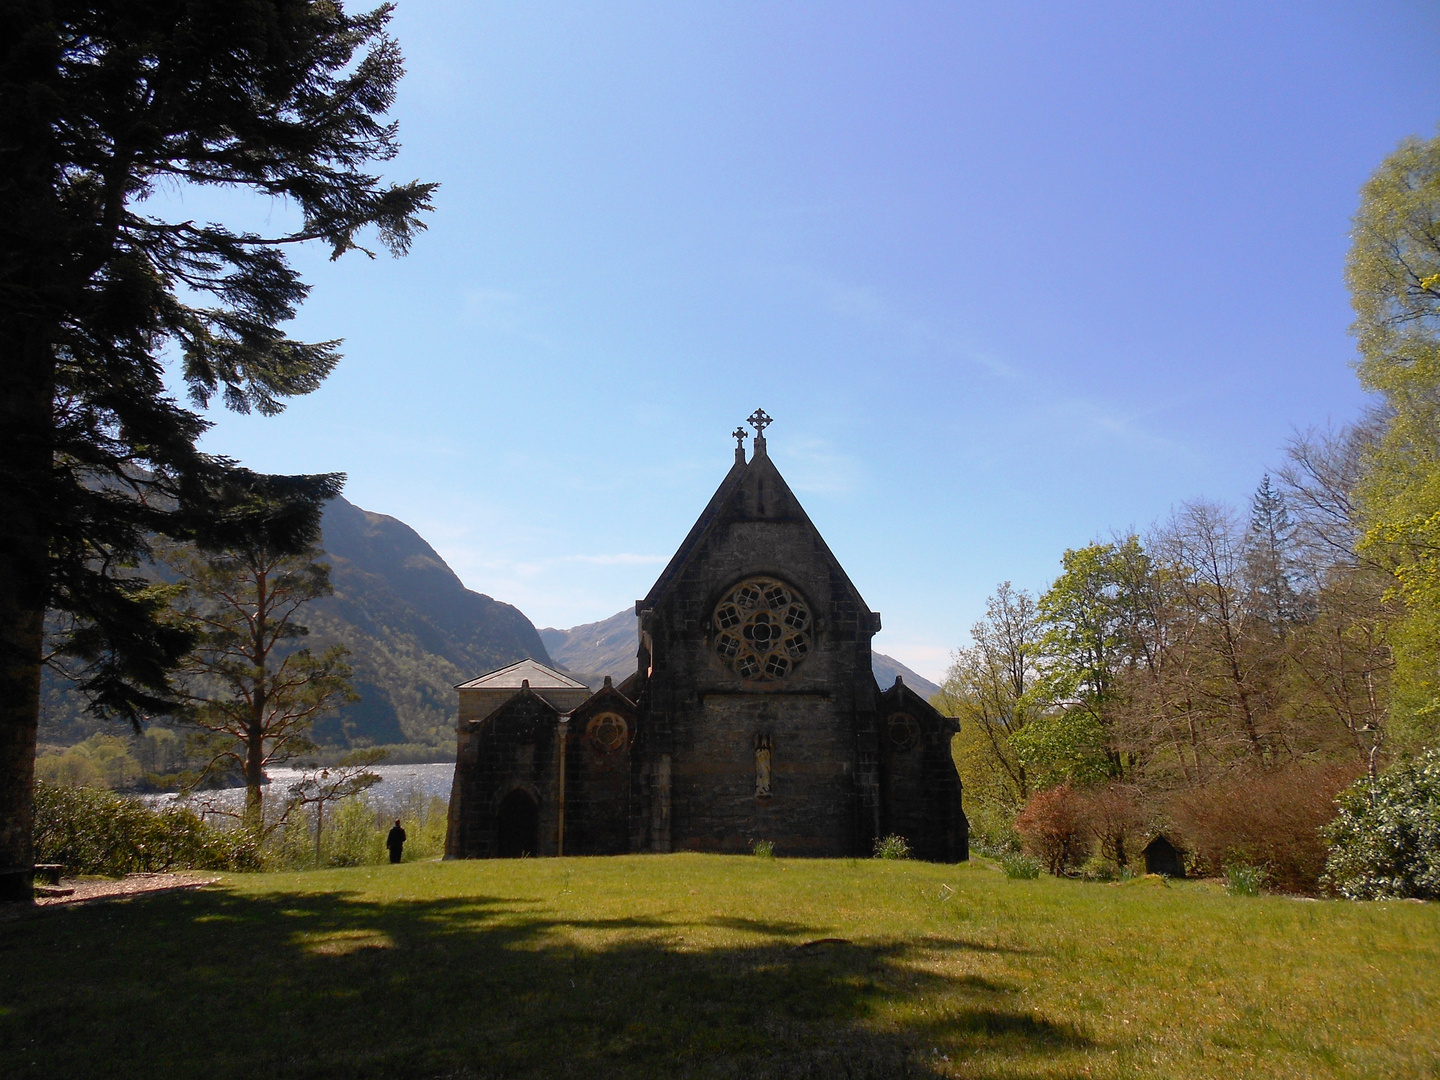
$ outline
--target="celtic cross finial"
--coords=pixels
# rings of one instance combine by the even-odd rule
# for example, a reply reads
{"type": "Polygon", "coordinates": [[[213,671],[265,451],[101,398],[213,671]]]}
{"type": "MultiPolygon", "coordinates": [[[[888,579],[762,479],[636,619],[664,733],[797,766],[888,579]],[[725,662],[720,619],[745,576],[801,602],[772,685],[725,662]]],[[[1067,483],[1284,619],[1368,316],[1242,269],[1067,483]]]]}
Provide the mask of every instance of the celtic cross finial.
{"type": "Polygon", "coordinates": [[[757,438],[763,439],[764,429],[774,421],[765,413],[763,409],[758,409],[747,418],[747,422],[754,426],[757,434],[757,438]]]}
{"type": "Polygon", "coordinates": [[[743,441],[748,436],[743,427],[738,427],[731,434],[737,441],[737,449],[743,449],[743,441]]]}

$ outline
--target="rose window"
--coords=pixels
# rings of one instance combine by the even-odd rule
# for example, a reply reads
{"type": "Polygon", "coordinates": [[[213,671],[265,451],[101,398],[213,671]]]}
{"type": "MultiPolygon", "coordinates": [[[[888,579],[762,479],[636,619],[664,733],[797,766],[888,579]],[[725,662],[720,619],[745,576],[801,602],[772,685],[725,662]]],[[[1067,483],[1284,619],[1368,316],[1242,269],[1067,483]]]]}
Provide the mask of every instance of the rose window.
{"type": "Polygon", "coordinates": [[[592,746],[601,753],[611,753],[623,747],[627,734],[627,725],[622,717],[613,713],[600,713],[587,724],[586,735],[592,746]]]}
{"type": "Polygon", "coordinates": [[[810,647],[812,620],[808,608],[791,587],[775,579],[758,577],[745,580],[734,587],[715,609],[713,621],[716,632],[715,649],[727,667],[746,679],[763,681],[783,678],[804,658],[810,647]]]}

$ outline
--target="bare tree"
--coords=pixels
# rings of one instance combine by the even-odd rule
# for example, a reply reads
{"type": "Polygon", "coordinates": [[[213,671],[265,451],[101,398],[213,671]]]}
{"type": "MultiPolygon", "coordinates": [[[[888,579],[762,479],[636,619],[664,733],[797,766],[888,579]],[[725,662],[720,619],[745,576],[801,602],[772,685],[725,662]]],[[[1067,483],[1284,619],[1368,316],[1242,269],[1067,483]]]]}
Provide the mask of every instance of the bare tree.
{"type": "Polygon", "coordinates": [[[293,809],[314,806],[316,811],[315,834],[315,858],[317,867],[320,863],[325,808],[327,804],[336,803],[360,794],[381,781],[382,777],[371,768],[389,754],[384,748],[368,748],[347,754],[336,766],[314,767],[303,770],[301,780],[290,787],[290,799],[286,809],[286,817],[293,809]]]}
{"type": "Polygon", "coordinates": [[[1257,641],[1257,620],[1247,604],[1244,571],[1244,547],[1234,512],[1219,504],[1197,501],[1184,504],[1174,515],[1165,533],[1171,562],[1177,571],[1177,594],[1191,619],[1188,673],[1191,707],[1209,715],[1212,732],[1232,732],[1240,741],[1253,764],[1267,767],[1284,750],[1270,721],[1270,688],[1275,656],[1257,641]]]}

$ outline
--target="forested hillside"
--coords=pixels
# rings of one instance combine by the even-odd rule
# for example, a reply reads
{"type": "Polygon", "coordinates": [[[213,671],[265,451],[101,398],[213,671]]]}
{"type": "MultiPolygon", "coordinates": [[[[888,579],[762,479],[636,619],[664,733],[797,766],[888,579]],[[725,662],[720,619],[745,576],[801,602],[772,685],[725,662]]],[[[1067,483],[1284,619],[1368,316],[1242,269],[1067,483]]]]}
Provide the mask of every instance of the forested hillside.
{"type": "MultiPolygon", "coordinates": [[[[542,628],[538,633],[556,663],[580,678],[596,681],[609,674],[617,683],[634,672],[638,640],[637,619],[632,609],[626,609],[603,621],[579,625],[568,629],[542,628]]],[[[880,653],[872,653],[872,668],[881,687],[886,689],[893,684],[897,675],[902,676],[906,684],[926,698],[940,691],[939,687],[892,658],[880,653]]]]}
{"type": "Polygon", "coordinates": [[[467,589],[434,549],[409,526],[394,518],[362,510],[340,498],[326,509],[323,540],[335,595],[316,603],[308,621],[316,644],[342,643],[351,650],[355,688],[362,698],[322,723],[316,735],[325,743],[352,743],[358,738],[378,742],[420,742],[453,752],[456,683],[527,656],[549,663],[548,653],[531,621],[513,606],[467,589]]]}
{"type": "MultiPolygon", "coordinates": [[[[310,628],[312,649],[340,643],[350,650],[358,701],[323,719],[316,728],[316,740],[326,745],[410,743],[452,754],[456,682],[528,656],[549,663],[549,654],[532,624],[519,609],[466,588],[435,550],[409,526],[394,518],[360,509],[342,498],[329,503],[324,516],[322,541],[335,594],[305,607],[299,620],[310,628]]],[[[60,680],[48,674],[45,688],[40,742],[65,746],[100,731],[120,731],[84,715],[82,701],[60,680]]]]}

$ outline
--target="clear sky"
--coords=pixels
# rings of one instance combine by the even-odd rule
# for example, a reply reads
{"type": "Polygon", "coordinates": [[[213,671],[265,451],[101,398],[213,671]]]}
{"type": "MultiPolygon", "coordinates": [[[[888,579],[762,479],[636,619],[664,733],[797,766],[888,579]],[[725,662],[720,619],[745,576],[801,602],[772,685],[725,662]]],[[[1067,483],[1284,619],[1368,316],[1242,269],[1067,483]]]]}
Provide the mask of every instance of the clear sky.
{"type": "Polygon", "coordinates": [[[769,451],[884,626],[875,646],[937,679],[998,581],[1038,590],[1055,578],[1063,549],[1166,516],[1175,503],[1201,496],[1243,504],[1296,429],[1348,421],[1363,403],[1353,372],[1342,264],[1359,185],[1403,136],[1432,134],[1440,117],[1440,5],[1392,0],[1334,3],[802,3],[510,4],[400,0],[393,28],[408,60],[396,113],[405,147],[391,174],[442,182],[436,213],[408,259],[299,256],[314,289],[294,333],[345,340],[346,359],[323,388],[273,420],[215,415],[207,447],[271,472],[345,470],[352,502],[411,523],[473,588],[518,605],[537,624],[565,627],[610,616],[644,594],[732,463],[731,430],[759,405],[774,417],[769,451]]]}

